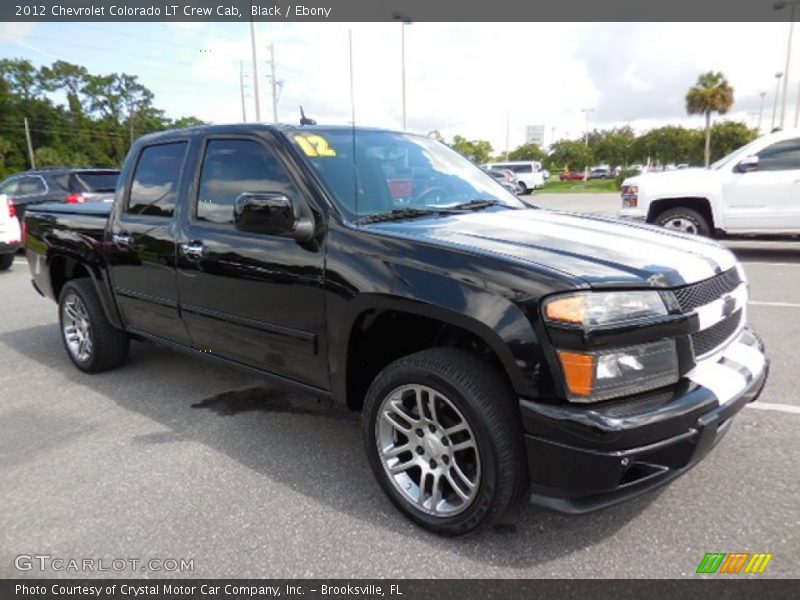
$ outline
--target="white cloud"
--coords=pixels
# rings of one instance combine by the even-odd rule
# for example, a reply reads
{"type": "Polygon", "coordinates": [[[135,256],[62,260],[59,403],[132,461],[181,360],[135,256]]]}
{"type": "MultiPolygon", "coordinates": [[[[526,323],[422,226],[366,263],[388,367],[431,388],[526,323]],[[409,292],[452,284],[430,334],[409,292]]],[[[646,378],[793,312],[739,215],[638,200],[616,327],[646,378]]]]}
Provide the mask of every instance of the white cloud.
{"type": "MultiPolygon", "coordinates": [[[[685,115],[684,96],[701,71],[722,70],[735,89],[736,104],[729,118],[756,120],[761,91],[766,91],[764,121],[768,128],[774,96],[774,72],[783,70],[787,23],[590,23],[415,23],[405,27],[408,128],[420,131],[438,129],[448,136],[455,134],[490,140],[497,151],[505,149],[506,119],[510,117],[509,146],[522,144],[526,124],[545,124],[547,138],[580,135],[586,126],[581,108],[594,108],[589,126],[613,126],[629,122],[637,129],[668,123],[700,126],[700,119],[685,115]]],[[[262,121],[272,120],[271,90],[268,79],[267,46],[274,43],[280,92],[279,115],[282,121],[297,122],[300,105],[319,122],[345,123],[350,120],[348,29],[353,35],[356,119],[362,125],[401,127],[401,23],[256,23],[262,121]]],[[[240,60],[245,66],[248,117],[254,117],[249,23],[243,23],[137,24],[123,47],[110,47],[106,54],[65,47],[64,58],[101,72],[122,71],[137,74],[156,94],[156,103],[172,116],[192,114],[217,123],[242,120],[239,87],[240,60]],[[154,55],[164,57],[156,62],[142,58],[154,55]]],[[[800,76],[800,41],[796,40],[787,114],[791,123],[800,76]]],[[[46,38],[71,39],[80,24],[52,24],[46,38]]],[[[25,52],[55,55],[58,47],[31,38],[25,52]]],[[[0,40],[12,41],[27,24],[0,24],[0,40]]],[[[86,45],[108,43],[96,40],[98,26],[114,32],[116,25],[96,24],[86,45]]]]}

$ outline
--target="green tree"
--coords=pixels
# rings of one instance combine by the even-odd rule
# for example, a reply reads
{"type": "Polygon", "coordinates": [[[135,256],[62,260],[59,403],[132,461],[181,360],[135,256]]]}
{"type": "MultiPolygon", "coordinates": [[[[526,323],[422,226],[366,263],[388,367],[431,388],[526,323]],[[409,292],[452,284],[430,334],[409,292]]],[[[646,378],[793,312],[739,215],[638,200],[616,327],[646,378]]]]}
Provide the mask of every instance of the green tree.
{"type": "Polygon", "coordinates": [[[490,142],[483,140],[469,140],[459,135],[455,135],[450,146],[464,156],[477,164],[489,162],[491,158],[493,150],[490,142]]]}
{"type": "Polygon", "coordinates": [[[444,137],[441,133],[440,131],[436,130],[430,130],[427,135],[432,138],[435,139],[440,142],[445,142],[444,137]]]}
{"type": "Polygon", "coordinates": [[[582,140],[559,140],[551,145],[551,151],[548,158],[548,164],[552,170],[582,170],[594,163],[594,156],[590,147],[585,144],[582,140]]]}
{"type": "Polygon", "coordinates": [[[526,160],[542,161],[547,158],[547,153],[535,143],[530,143],[519,146],[519,147],[508,153],[508,159],[516,161],[528,161],[526,160]]]}
{"type": "Polygon", "coordinates": [[[689,114],[701,114],[705,116],[705,130],[704,163],[707,168],[710,163],[711,149],[710,141],[711,137],[711,113],[726,114],[734,103],[734,91],[722,73],[710,71],[699,76],[696,84],[689,89],[686,95],[686,109],[689,114]]]}
{"type": "Polygon", "coordinates": [[[717,123],[713,124],[711,137],[713,141],[711,149],[711,162],[716,161],[757,138],[759,134],[758,130],[753,128],[748,127],[745,123],[732,121],[717,123]]]}
{"type": "Polygon", "coordinates": [[[612,129],[592,132],[589,136],[589,145],[597,162],[604,163],[614,166],[626,165],[631,164],[632,160],[633,145],[636,138],[634,131],[628,126],[612,129]]]}

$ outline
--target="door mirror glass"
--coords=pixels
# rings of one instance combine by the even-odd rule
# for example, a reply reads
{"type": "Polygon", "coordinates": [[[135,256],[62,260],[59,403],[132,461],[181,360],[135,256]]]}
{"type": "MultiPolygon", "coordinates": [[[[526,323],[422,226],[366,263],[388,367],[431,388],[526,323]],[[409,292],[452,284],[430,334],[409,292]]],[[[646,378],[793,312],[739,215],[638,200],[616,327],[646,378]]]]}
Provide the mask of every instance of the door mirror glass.
{"type": "Polygon", "coordinates": [[[759,162],[759,157],[755,155],[751,155],[744,158],[737,164],[736,168],[737,172],[744,173],[753,171],[758,170],[759,162]]]}
{"type": "Polygon", "coordinates": [[[291,201],[287,195],[274,192],[241,193],[236,199],[234,205],[234,224],[237,229],[248,232],[290,237],[303,241],[310,240],[314,234],[313,222],[308,218],[296,218],[291,201]]]}

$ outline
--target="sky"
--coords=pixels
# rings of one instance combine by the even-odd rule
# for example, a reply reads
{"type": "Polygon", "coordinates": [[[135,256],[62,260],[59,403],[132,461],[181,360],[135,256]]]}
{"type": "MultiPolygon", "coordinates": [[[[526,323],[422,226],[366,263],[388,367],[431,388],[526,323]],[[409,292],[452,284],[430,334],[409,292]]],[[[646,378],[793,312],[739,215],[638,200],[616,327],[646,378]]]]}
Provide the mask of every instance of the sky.
{"type": "MultiPolygon", "coordinates": [[[[351,119],[349,31],[353,41],[353,96],[357,125],[402,128],[402,74],[401,29],[405,27],[406,98],[407,129],[415,131],[439,130],[448,140],[457,133],[470,139],[488,139],[497,153],[524,143],[526,125],[545,125],[545,141],[583,135],[588,123],[589,129],[628,125],[639,131],[666,124],[702,127],[702,117],[685,115],[684,95],[702,71],[721,70],[734,88],[735,103],[730,114],[716,118],[741,120],[756,127],[764,91],[762,130],[770,129],[775,95],[775,73],[784,71],[789,23],[411,23],[256,23],[257,63],[262,121],[273,121],[268,45],[273,44],[279,93],[278,116],[281,122],[299,122],[299,106],[320,123],[349,123],[351,119]]],[[[249,22],[228,23],[0,23],[0,58],[26,58],[38,65],[64,60],[83,65],[96,74],[123,72],[136,75],[155,95],[155,105],[172,117],[192,115],[214,123],[241,122],[240,65],[244,71],[246,119],[256,120],[249,22]]],[[[800,88],[800,35],[796,36],[792,57],[785,124],[792,127],[800,88]]]]}

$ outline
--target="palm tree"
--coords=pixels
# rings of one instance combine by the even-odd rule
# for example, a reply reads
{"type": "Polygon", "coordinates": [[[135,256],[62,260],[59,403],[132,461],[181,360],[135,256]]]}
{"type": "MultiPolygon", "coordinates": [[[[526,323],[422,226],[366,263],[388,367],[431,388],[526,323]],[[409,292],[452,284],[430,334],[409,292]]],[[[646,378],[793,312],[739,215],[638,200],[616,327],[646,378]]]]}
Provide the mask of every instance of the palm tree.
{"type": "Polygon", "coordinates": [[[704,157],[706,168],[710,163],[710,147],[711,125],[710,120],[712,111],[723,115],[733,106],[733,89],[721,72],[710,71],[699,76],[695,85],[689,89],[686,95],[686,106],[688,114],[705,114],[705,148],[704,157]]]}

